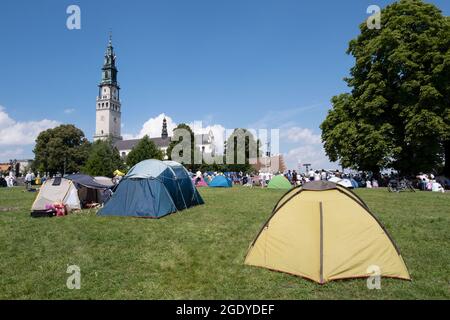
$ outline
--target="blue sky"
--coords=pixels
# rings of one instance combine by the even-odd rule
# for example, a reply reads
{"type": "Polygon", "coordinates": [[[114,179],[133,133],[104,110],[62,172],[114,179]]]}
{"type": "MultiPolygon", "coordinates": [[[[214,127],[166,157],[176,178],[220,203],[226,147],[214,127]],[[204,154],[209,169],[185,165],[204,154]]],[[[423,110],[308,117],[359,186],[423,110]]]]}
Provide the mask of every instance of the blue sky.
{"type": "MultiPolygon", "coordinates": [[[[2,1],[0,7],[0,132],[6,132],[13,137],[0,136],[0,161],[32,156],[32,140],[38,130],[61,123],[72,123],[81,128],[89,139],[93,136],[95,125],[95,101],[108,34],[112,29],[121,86],[123,135],[137,136],[154,123],[157,116],[164,112],[174,123],[202,121],[203,125],[229,128],[255,126],[268,129],[280,128],[280,151],[284,153],[291,167],[295,167],[297,162],[312,162],[317,167],[330,166],[321,150],[319,126],[330,107],[329,100],[333,95],[349,90],[343,80],[354,60],[345,53],[349,41],[358,34],[358,26],[367,19],[366,8],[373,3],[382,7],[394,1],[354,0],[342,1],[258,0],[222,0],[78,1],[44,0],[40,1],[2,1]],[[67,30],[66,25],[66,9],[71,3],[81,7],[81,30],[67,30]]],[[[446,0],[432,0],[445,14],[450,15],[450,2],[446,0]]]]}

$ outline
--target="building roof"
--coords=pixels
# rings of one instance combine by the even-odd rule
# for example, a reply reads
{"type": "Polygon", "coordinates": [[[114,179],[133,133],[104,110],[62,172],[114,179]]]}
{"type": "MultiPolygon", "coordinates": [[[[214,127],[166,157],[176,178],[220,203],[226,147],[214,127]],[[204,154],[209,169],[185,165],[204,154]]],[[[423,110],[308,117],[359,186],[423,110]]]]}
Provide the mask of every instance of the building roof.
{"type": "Polygon", "coordinates": [[[0,172],[5,171],[9,171],[10,169],[10,164],[8,163],[1,163],[0,166],[0,172]]]}
{"type": "MultiPolygon", "coordinates": [[[[131,139],[129,140],[120,140],[115,143],[115,146],[119,151],[124,150],[129,150],[133,149],[134,145],[135,147],[141,139],[131,139]]],[[[155,137],[157,138],[150,138],[150,140],[154,142],[158,147],[168,147],[170,142],[170,138],[166,138],[166,139],[159,137],[155,137]]]]}

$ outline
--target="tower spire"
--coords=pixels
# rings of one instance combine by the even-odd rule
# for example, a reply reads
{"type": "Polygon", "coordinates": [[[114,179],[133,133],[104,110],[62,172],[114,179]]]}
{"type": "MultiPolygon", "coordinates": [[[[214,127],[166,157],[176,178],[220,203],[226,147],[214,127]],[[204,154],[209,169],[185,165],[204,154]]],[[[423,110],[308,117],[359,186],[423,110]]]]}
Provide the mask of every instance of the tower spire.
{"type": "Polygon", "coordinates": [[[168,138],[167,126],[167,122],[165,117],[163,118],[163,122],[162,129],[161,138],[165,139],[168,138]]]}
{"type": "Polygon", "coordinates": [[[109,35],[109,39],[108,44],[105,55],[104,64],[102,69],[103,71],[101,84],[112,84],[117,85],[117,70],[115,62],[116,62],[116,58],[112,44],[112,33],[110,30],[109,35]]]}
{"type": "Polygon", "coordinates": [[[102,79],[99,85],[98,84],[99,89],[96,108],[96,132],[93,140],[106,139],[111,139],[114,141],[122,140],[121,133],[121,115],[120,88],[117,79],[117,75],[118,71],[115,64],[116,58],[112,44],[112,34],[110,30],[108,43],[104,57],[104,61],[102,69],[102,79]]]}

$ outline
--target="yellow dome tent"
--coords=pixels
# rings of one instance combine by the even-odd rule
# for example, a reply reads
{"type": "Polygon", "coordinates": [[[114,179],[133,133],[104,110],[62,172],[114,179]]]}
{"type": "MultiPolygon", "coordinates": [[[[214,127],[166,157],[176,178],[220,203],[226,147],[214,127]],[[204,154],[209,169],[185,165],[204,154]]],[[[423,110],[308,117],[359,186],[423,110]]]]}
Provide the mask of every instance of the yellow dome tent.
{"type": "Polygon", "coordinates": [[[351,278],[368,277],[373,275],[373,266],[379,269],[381,276],[410,280],[410,275],[397,247],[385,229],[360,198],[349,189],[328,181],[314,181],[289,191],[277,203],[270,218],[265,224],[250,247],[245,260],[245,264],[262,267],[303,277],[322,284],[333,280],[351,278]]]}
{"type": "Polygon", "coordinates": [[[113,176],[123,176],[126,174],[124,173],[119,170],[115,170],[113,174],[115,175],[113,176]]]}

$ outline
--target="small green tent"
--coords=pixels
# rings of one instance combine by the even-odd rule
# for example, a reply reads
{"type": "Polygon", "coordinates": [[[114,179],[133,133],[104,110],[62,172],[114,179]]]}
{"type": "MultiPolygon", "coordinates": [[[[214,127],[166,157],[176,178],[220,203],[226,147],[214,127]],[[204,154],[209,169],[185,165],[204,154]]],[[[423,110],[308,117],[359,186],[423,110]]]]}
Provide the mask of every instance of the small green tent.
{"type": "Polygon", "coordinates": [[[292,188],[292,186],[288,179],[282,175],[276,175],[278,176],[274,176],[270,181],[268,185],[268,188],[275,189],[288,189],[292,188]]]}

